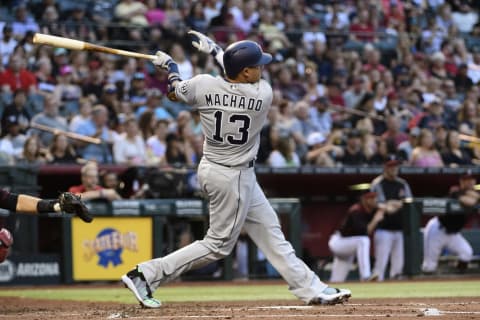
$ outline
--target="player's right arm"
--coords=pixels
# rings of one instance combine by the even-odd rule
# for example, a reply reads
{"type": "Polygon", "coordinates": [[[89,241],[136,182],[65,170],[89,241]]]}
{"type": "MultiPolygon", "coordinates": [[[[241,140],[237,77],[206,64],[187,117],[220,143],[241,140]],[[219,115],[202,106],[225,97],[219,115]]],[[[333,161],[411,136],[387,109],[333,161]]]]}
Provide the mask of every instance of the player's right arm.
{"type": "Polygon", "coordinates": [[[156,51],[156,58],[152,59],[152,63],[157,67],[166,70],[168,73],[168,91],[167,95],[170,100],[175,101],[179,101],[175,93],[176,88],[178,84],[182,80],[180,76],[177,63],[172,59],[169,55],[162,51],[156,51]]]}

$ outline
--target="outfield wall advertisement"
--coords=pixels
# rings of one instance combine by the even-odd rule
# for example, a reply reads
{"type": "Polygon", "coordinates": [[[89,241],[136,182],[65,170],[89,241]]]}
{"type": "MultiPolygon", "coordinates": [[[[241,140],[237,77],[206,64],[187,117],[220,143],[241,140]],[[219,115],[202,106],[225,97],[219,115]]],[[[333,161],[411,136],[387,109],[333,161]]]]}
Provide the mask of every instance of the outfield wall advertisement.
{"type": "Polygon", "coordinates": [[[87,224],[76,218],[72,219],[72,252],[73,280],[78,281],[101,280],[117,280],[124,274],[140,262],[151,259],[153,250],[152,246],[153,232],[152,217],[96,217],[92,223],[87,224]]]}

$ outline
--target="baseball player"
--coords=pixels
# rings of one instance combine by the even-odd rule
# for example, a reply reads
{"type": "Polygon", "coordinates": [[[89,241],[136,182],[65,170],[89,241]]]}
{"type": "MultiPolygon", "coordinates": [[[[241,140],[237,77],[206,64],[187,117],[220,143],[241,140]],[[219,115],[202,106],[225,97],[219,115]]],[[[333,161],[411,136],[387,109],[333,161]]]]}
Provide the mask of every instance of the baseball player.
{"type": "Polygon", "coordinates": [[[360,201],[349,208],[347,216],[342,223],[341,227],[331,236],[328,244],[330,249],[334,255],[330,281],[333,282],[343,282],[345,281],[354,260],[356,258],[358,264],[360,279],[364,281],[371,281],[376,280],[376,276],[372,276],[370,262],[370,241],[369,234],[372,234],[379,222],[383,219],[385,212],[383,208],[378,208],[377,203],[377,196],[375,192],[367,192],[360,197],[360,201]]]}
{"type": "MultiPolygon", "coordinates": [[[[62,213],[60,212],[74,213],[86,222],[91,222],[92,218],[88,212],[88,210],[80,199],[80,198],[68,192],[65,192],[60,195],[58,199],[52,200],[46,200],[23,194],[12,193],[2,189],[0,189],[0,208],[15,212],[20,212],[32,214],[45,214],[55,212],[62,213]]],[[[0,263],[6,259],[9,247],[13,244],[13,238],[7,229],[2,228],[0,231],[0,263]]]]}
{"type": "Polygon", "coordinates": [[[231,253],[243,227],[250,237],[287,282],[292,293],[308,304],[335,304],[345,302],[351,295],[350,290],[331,288],[326,284],[296,256],[293,247],[285,239],[277,216],[256,180],[254,164],[259,145],[259,134],[265,122],[272,99],[272,88],[266,81],[261,79],[262,67],[272,61],[271,55],[263,52],[257,43],[250,41],[240,41],[232,44],[224,51],[209,38],[195,31],[189,31],[194,39],[192,43],[199,51],[212,54],[225,71],[225,76],[198,75],[186,81],[180,79],[177,65],[169,55],[159,51],[153,61],[156,66],[168,70],[169,88],[169,99],[182,101],[196,108],[200,112],[202,128],[205,139],[202,158],[198,166],[198,177],[201,188],[209,199],[210,226],[203,240],[197,241],[166,256],[141,263],[121,278],[123,282],[133,293],[143,307],[158,308],[162,304],[151,295],[158,287],[175,279],[186,271],[197,268],[227,256],[231,253]]]}
{"type": "MultiPolygon", "coordinates": [[[[438,264],[438,260],[444,248],[457,255],[459,259],[457,266],[460,271],[466,268],[473,255],[473,249],[466,239],[462,236],[460,232],[467,222],[468,217],[468,213],[463,214],[456,214],[437,216],[430,219],[424,230],[424,257],[422,267],[422,271],[426,273],[432,273],[436,271],[438,264]]],[[[474,189],[476,182],[475,177],[469,173],[460,177],[458,186],[452,187],[450,191],[450,197],[457,199],[466,209],[474,207],[478,203],[480,196],[474,189]]]]}
{"type": "Polygon", "coordinates": [[[402,275],[404,264],[404,249],[403,228],[402,215],[403,199],[412,197],[410,186],[405,180],[398,177],[398,170],[401,162],[395,158],[391,158],[384,163],[384,173],[373,180],[370,190],[377,193],[378,200],[379,204],[386,207],[384,218],[378,225],[374,233],[374,250],[375,262],[373,274],[377,276],[379,281],[383,281],[386,268],[389,258],[390,260],[390,270],[389,275],[390,279],[398,278],[402,275]]]}

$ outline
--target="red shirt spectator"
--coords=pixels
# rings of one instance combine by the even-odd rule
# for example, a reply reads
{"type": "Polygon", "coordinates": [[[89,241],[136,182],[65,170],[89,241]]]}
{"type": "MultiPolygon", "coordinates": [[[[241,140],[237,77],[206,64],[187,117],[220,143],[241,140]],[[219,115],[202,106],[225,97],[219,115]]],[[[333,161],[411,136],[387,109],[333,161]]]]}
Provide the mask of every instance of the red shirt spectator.
{"type": "Polygon", "coordinates": [[[16,90],[21,89],[28,93],[37,86],[37,82],[34,74],[27,70],[23,67],[24,63],[22,58],[18,56],[11,56],[9,66],[4,72],[0,73],[0,87],[8,86],[11,92],[15,92],[16,90]]]}
{"type": "Polygon", "coordinates": [[[358,20],[350,25],[350,32],[354,38],[360,41],[365,42],[372,42],[374,39],[374,34],[375,30],[374,27],[368,19],[370,13],[366,10],[363,10],[359,13],[358,20]]]}

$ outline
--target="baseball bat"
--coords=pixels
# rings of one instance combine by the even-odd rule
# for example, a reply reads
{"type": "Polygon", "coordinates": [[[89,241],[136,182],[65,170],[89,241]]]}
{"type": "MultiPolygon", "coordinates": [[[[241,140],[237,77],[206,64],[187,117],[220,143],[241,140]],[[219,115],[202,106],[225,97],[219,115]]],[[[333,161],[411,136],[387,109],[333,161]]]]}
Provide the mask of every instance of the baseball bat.
{"type": "Polygon", "coordinates": [[[40,130],[47,131],[53,134],[62,134],[69,138],[70,138],[84,142],[94,144],[99,144],[101,143],[101,139],[74,133],[58,129],[53,128],[39,124],[35,123],[31,123],[29,127],[34,128],[40,130]]]}
{"type": "Polygon", "coordinates": [[[480,144],[480,138],[473,136],[464,134],[460,134],[458,135],[461,140],[467,141],[471,143],[478,144],[480,144]]]}
{"type": "Polygon", "coordinates": [[[73,50],[79,50],[94,51],[125,56],[137,58],[147,59],[151,60],[156,58],[156,55],[151,55],[129,51],[107,47],[93,44],[88,42],[66,38],[64,37],[55,36],[39,33],[35,33],[33,39],[33,43],[38,44],[44,44],[56,47],[60,47],[73,50]]]}

